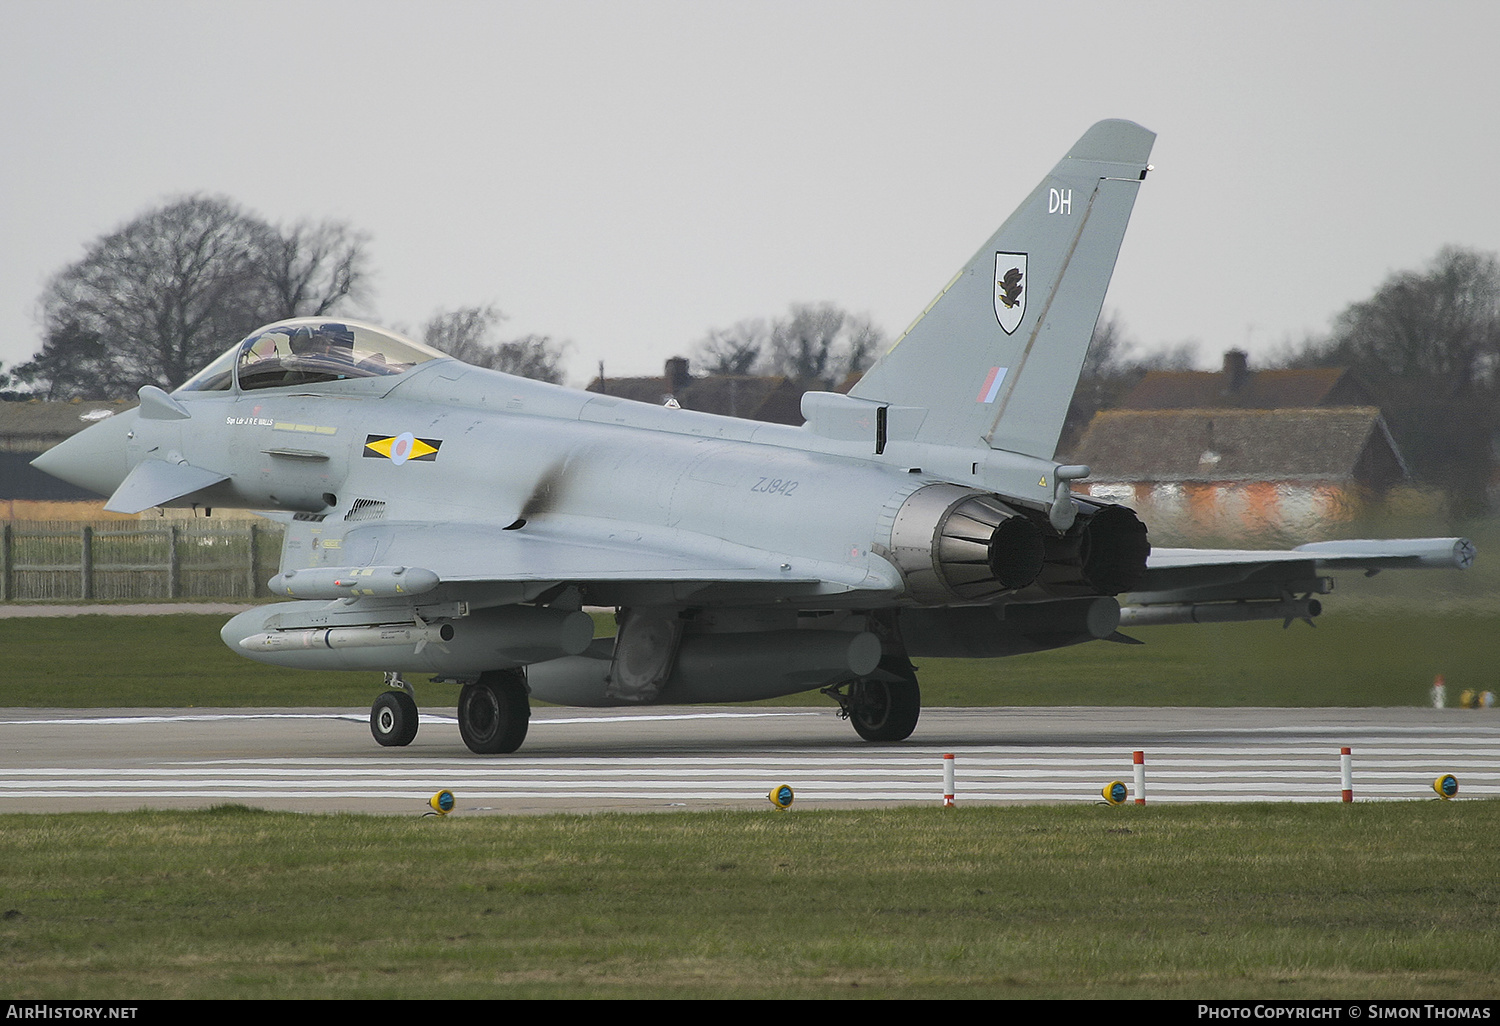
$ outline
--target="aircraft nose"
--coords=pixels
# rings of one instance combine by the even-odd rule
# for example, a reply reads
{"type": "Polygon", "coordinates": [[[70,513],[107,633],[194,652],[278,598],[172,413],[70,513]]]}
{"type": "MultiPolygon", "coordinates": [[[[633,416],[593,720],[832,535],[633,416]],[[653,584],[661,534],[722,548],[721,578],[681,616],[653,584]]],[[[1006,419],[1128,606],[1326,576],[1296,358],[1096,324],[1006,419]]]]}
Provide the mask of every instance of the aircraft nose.
{"type": "Polygon", "coordinates": [[[110,496],[130,472],[128,453],[129,435],[138,415],[136,410],[130,410],[98,422],[60,443],[31,461],[31,465],[54,477],[105,496],[110,496]]]}

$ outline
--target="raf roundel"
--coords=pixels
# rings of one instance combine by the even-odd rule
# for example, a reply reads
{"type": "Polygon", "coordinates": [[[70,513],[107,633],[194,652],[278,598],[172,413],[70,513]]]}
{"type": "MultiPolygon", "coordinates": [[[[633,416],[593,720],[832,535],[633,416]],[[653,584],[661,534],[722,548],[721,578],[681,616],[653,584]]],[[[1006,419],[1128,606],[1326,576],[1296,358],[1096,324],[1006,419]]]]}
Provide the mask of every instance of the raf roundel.
{"type": "Polygon", "coordinates": [[[389,459],[398,466],[408,462],[431,462],[435,460],[442,443],[441,439],[416,438],[410,431],[394,436],[373,434],[367,435],[363,456],[389,459]]]}

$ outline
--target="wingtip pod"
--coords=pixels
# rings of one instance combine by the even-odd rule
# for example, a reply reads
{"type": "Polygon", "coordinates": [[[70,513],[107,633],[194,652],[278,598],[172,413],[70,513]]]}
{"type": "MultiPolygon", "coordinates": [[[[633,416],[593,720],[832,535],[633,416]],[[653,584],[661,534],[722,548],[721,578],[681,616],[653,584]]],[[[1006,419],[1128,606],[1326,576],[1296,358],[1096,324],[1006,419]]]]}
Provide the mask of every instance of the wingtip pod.
{"type": "Polygon", "coordinates": [[[1406,567],[1445,569],[1469,569],[1476,558],[1476,548],[1470,539],[1461,537],[1386,540],[1347,540],[1309,543],[1297,546],[1295,551],[1308,553],[1318,557],[1321,562],[1365,566],[1372,570],[1382,569],[1382,564],[1393,568],[1406,567]]]}

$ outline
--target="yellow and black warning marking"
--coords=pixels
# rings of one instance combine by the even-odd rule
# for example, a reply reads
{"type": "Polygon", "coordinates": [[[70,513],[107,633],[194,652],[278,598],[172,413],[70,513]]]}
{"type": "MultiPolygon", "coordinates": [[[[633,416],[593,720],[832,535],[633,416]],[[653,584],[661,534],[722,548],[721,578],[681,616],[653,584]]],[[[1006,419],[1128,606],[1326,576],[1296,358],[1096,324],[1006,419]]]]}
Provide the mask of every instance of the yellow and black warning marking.
{"type": "Polygon", "coordinates": [[[442,440],[417,438],[408,432],[395,436],[387,436],[375,434],[367,435],[363,456],[371,458],[386,458],[399,465],[409,461],[431,462],[436,460],[438,452],[442,444],[442,440]]]}

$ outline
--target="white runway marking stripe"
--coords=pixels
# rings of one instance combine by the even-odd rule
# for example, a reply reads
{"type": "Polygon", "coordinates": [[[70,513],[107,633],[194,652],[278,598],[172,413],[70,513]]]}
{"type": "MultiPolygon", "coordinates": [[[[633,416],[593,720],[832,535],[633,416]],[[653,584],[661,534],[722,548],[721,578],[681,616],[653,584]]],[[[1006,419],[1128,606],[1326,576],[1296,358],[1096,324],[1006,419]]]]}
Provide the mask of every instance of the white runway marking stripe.
{"type": "MultiPolygon", "coordinates": [[[[608,775],[557,764],[533,768],[520,767],[503,771],[475,771],[440,767],[422,768],[422,777],[483,782],[511,778],[561,779],[578,776],[595,779],[602,775],[672,779],[742,779],[757,767],[719,768],[708,765],[688,773],[657,771],[623,761],[621,769],[608,775]]],[[[86,770],[71,768],[38,768],[0,772],[0,788],[10,779],[26,781],[44,778],[96,780],[104,773],[122,780],[201,779],[209,775],[224,779],[317,779],[326,771],[332,780],[334,771],[313,769],[293,774],[283,769],[228,771],[205,767],[168,770],[86,770]]],[[[1036,778],[1042,780],[1104,780],[1110,773],[1091,770],[1016,767],[1013,771],[1000,772],[969,769],[956,770],[959,779],[968,781],[1036,778]]],[[[789,770],[809,779],[864,779],[921,778],[923,770],[904,774],[876,767],[853,767],[841,769],[781,766],[760,768],[761,775],[786,774],[789,770]]],[[[1150,778],[1166,780],[1307,779],[1309,775],[1244,769],[1207,768],[1156,772],[1150,778]]],[[[1429,772],[1426,766],[1381,770],[1361,769],[1362,779],[1408,779],[1429,772]]],[[[397,779],[412,776],[417,768],[409,767],[400,775],[382,771],[341,770],[337,777],[365,780],[397,779]]],[[[1464,780],[1500,781],[1500,771],[1489,768],[1465,772],[1464,780]]],[[[1445,763],[1443,769],[1431,768],[1431,774],[1465,768],[1445,763]]],[[[926,775],[941,777],[941,768],[926,767],[926,775]]],[[[1336,768],[1331,772],[1318,771],[1335,778],[1339,775],[1336,768]]]]}
{"type": "MultiPolygon", "coordinates": [[[[0,797],[42,799],[85,794],[129,798],[212,798],[247,801],[276,798],[421,799],[444,787],[456,791],[462,802],[558,798],[714,800],[758,800],[775,784],[791,783],[802,801],[938,801],[942,793],[941,758],[885,757],[873,755],[830,757],[653,757],[512,759],[465,762],[413,759],[316,759],[206,760],[128,769],[32,767],[0,770],[0,797]]],[[[1222,751],[1148,762],[1147,791],[1150,801],[1339,800],[1338,756],[1319,752],[1301,760],[1277,760],[1274,769],[1222,751]]],[[[956,759],[959,801],[1092,801],[1111,777],[1131,782],[1129,759],[1096,751],[1083,764],[1015,755],[972,754],[956,759]]],[[[1500,766],[1484,760],[1454,758],[1431,764],[1389,759],[1356,762],[1355,793],[1362,798],[1430,798],[1432,779],[1441,772],[1461,772],[1461,794],[1467,797],[1500,795],[1500,766]]]]}
{"type": "MultiPolygon", "coordinates": [[[[108,801],[120,808],[169,801],[301,802],[315,808],[406,808],[445,788],[454,791],[461,809],[547,809],[551,802],[636,802],[652,808],[701,807],[706,803],[764,803],[770,788],[785,783],[796,789],[798,807],[828,803],[938,803],[943,797],[943,754],[954,753],[957,802],[1096,802],[1111,779],[1133,788],[1132,750],[1145,750],[1146,792],[1149,802],[1339,801],[1339,747],[1352,746],[1355,800],[1435,800],[1431,782],[1445,772],[1459,777],[1459,799],[1500,797],[1500,724],[1467,720],[1421,726],[1280,724],[1261,728],[1222,729],[1209,719],[1197,730],[1142,730],[1149,740],[1131,746],[1106,723],[1110,737],[1048,732],[1029,742],[989,743],[971,731],[964,742],[861,747],[847,740],[831,744],[814,728],[814,743],[782,741],[774,722],[813,718],[830,718],[827,711],[792,709],[713,710],[652,712],[603,710],[572,716],[544,710],[531,721],[538,737],[554,726],[591,725],[590,741],[566,731],[540,754],[470,757],[455,743],[427,756],[419,747],[334,756],[255,755],[257,748],[196,748],[141,744],[147,725],[173,738],[229,727],[200,726],[258,720],[283,721],[259,729],[276,736],[282,729],[321,732],[319,720],[343,746],[356,730],[368,744],[366,715],[347,711],[205,710],[171,714],[150,712],[0,720],[0,727],[48,731],[41,755],[0,768],[0,797],[8,810],[44,807],[49,800],[108,801]],[[773,721],[767,744],[750,740],[752,727],[728,733],[714,721],[773,721]],[[107,730],[130,755],[90,758],[107,730]],[[683,722],[685,734],[637,732],[636,726],[683,722]],[[592,746],[599,739],[622,754],[604,755],[592,746]]],[[[422,722],[456,734],[451,716],[425,713],[422,722]]]]}

